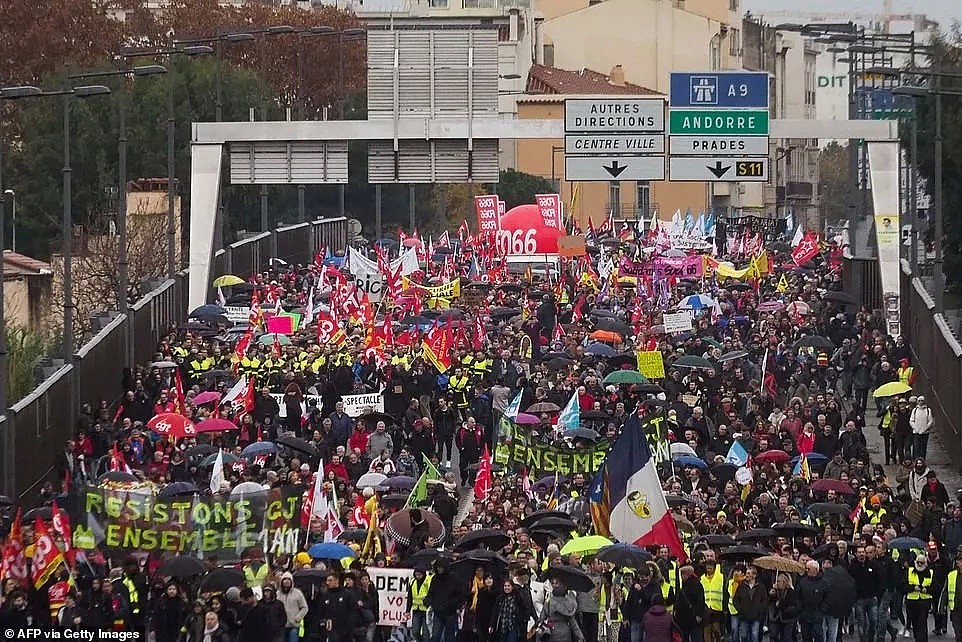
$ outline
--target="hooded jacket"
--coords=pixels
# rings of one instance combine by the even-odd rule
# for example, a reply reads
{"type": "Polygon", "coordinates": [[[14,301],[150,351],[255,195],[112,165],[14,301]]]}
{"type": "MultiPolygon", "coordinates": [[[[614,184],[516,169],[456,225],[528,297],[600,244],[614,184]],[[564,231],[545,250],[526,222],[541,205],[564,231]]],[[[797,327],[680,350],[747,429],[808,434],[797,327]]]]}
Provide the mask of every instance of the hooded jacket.
{"type": "Polygon", "coordinates": [[[285,572],[281,575],[280,582],[280,587],[277,593],[277,599],[284,607],[286,615],[286,628],[297,628],[308,612],[308,605],[302,591],[293,585],[293,575],[289,572],[285,572]],[[289,591],[284,591],[285,580],[290,581],[291,587],[289,591]]]}

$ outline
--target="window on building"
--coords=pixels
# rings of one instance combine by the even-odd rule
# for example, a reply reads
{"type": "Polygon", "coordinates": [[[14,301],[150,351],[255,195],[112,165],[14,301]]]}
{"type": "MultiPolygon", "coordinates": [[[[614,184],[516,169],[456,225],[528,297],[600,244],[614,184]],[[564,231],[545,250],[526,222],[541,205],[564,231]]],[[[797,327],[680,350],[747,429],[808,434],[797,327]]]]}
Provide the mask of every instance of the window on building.
{"type": "Polygon", "coordinates": [[[621,210],[621,187],[620,182],[615,181],[609,183],[609,210],[613,217],[620,218],[621,210]]]}
{"type": "Polygon", "coordinates": [[[741,56],[741,51],[740,30],[736,28],[730,28],[728,36],[730,49],[729,54],[736,57],[741,56]]]}
{"type": "Polygon", "coordinates": [[[638,212],[638,216],[646,219],[650,217],[650,198],[651,194],[650,183],[647,181],[638,181],[636,184],[636,207],[638,212]]]}
{"type": "Polygon", "coordinates": [[[737,12],[739,9],[739,0],[729,0],[729,5],[731,13],[732,12],[737,12]]]}
{"type": "Polygon", "coordinates": [[[429,6],[432,8],[448,8],[448,0],[429,0],[429,6]]]}

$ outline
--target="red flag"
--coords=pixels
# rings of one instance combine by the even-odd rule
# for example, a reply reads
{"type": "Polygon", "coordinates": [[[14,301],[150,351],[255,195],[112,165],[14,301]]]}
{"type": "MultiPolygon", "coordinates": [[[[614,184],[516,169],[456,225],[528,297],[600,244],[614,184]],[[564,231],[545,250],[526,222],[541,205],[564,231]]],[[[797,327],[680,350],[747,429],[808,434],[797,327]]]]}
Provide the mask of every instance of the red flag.
{"type": "Polygon", "coordinates": [[[237,343],[235,346],[233,357],[233,369],[236,374],[241,361],[245,358],[250,345],[253,339],[253,335],[251,329],[249,328],[237,343]]]}
{"type": "Polygon", "coordinates": [[[60,536],[64,543],[64,554],[69,567],[74,564],[75,551],[72,544],[72,531],[69,516],[60,510],[55,499],[52,504],[52,523],[55,532],[60,536]]]}
{"type": "Polygon", "coordinates": [[[277,335],[275,333],[272,348],[272,357],[275,359],[279,359],[282,355],[282,351],[280,343],[277,335]]]}
{"type": "Polygon", "coordinates": [[[175,412],[184,416],[189,416],[186,405],[184,386],[180,369],[178,368],[174,370],[175,390],[175,412]]]}
{"type": "Polygon", "coordinates": [[[805,233],[802,239],[796,247],[791,252],[793,260],[796,265],[802,265],[816,256],[819,251],[819,243],[818,234],[810,231],[805,233]]]}
{"type": "Polygon", "coordinates": [[[343,331],[337,324],[329,313],[323,311],[318,313],[317,318],[317,338],[318,344],[322,345],[330,343],[340,347],[347,339],[343,331]]]}
{"type": "Polygon", "coordinates": [[[486,501],[491,491],[493,485],[492,474],[492,467],[491,454],[486,443],[480,460],[476,480],[474,486],[474,496],[482,501],[486,501]]]}
{"type": "Polygon", "coordinates": [[[113,471],[118,471],[131,472],[131,470],[127,463],[123,454],[119,449],[117,443],[115,442],[111,453],[110,464],[110,469],[113,471]]]}
{"type": "Polygon", "coordinates": [[[449,323],[442,328],[438,326],[436,320],[434,325],[424,338],[422,344],[424,355],[441,373],[445,372],[450,369],[452,362],[452,356],[454,343],[452,330],[449,323]]]}
{"type": "Polygon", "coordinates": [[[484,324],[482,319],[482,315],[478,314],[475,318],[474,334],[472,342],[472,348],[476,351],[483,350],[486,333],[484,324]]]}
{"type": "Polygon", "coordinates": [[[0,578],[13,578],[22,586],[26,585],[29,575],[23,539],[21,522],[22,516],[22,509],[18,508],[13,524],[3,549],[2,563],[0,563],[0,578]]]}
{"type": "Polygon", "coordinates": [[[253,328],[260,327],[263,325],[263,316],[257,291],[255,290],[252,294],[249,316],[249,326],[253,328]]]}
{"type": "Polygon", "coordinates": [[[32,561],[32,578],[35,588],[39,590],[64,561],[63,556],[46,527],[45,523],[38,517],[35,521],[35,534],[34,549],[32,561]]]}

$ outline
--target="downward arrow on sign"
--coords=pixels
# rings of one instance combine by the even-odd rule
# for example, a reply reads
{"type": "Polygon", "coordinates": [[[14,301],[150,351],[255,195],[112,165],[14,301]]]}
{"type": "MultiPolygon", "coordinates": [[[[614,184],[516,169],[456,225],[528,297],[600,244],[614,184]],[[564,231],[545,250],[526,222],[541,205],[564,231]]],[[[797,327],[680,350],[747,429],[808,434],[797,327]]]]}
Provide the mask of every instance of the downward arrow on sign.
{"type": "Polygon", "coordinates": [[[707,166],[707,168],[716,178],[720,178],[725,175],[727,171],[731,169],[731,166],[723,166],[721,161],[716,161],[715,166],[707,166]]]}
{"type": "Polygon", "coordinates": [[[613,160],[611,165],[606,166],[602,166],[613,178],[617,177],[627,169],[628,165],[621,165],[617,160],[613,160]]]}

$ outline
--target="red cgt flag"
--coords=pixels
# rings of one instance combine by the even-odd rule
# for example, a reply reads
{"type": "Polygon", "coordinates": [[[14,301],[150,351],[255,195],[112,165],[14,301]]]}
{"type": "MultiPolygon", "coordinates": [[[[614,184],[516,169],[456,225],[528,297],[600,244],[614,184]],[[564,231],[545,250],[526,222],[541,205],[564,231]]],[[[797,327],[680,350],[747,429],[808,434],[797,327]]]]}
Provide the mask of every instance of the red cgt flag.
{"type": "Polygon", "coordinates": [[[35,588],[39,590],[49,579],[50,577],[64,561],[63,556],[43,521],[38,517],[35,521],[35,538],[32,562],[32,578],[35,588]]]}
{"type": "Polygon", "coordinates": [[[422,344],[424,355],[442,374],[451,368],[452,362],[452,357],[454,342],[453,333],[450,323],[441,328],[435,321],[435,324],[423,339],[422,344]]]}
{"type": "Polygon", "coordinates": [[[22,509],[18,509],[6,542],[3,548],[2,562],[0,560],[0,577],[15,579],[21,586],[25,586],[29,576],[21,525],[22,509]]]}

